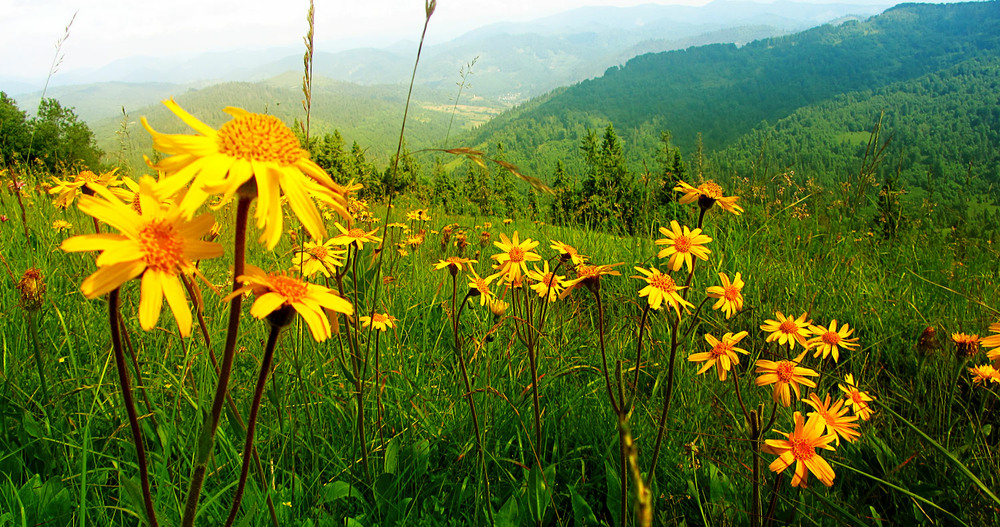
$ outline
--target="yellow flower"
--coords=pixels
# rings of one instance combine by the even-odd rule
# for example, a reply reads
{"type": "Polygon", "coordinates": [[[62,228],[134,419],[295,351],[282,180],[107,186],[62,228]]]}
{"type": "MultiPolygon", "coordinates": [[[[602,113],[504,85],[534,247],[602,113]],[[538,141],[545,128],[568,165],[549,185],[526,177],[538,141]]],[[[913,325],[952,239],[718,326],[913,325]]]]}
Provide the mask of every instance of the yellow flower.
{"type": "Polygon", "coordinates": [[[815,393],[811,393],[808,399],[802,399],[816,411],[808,413],[809,417],[816,415],[822,418],[825,424],[827,433],[835,434],[837,437],[835,443],[839,446],[841,436],[849,442],[855,442],[861,435],[857,430],[858,425],[855,421],[859,418],[855,415],[847,416],[848,408],[844,405],[845,399],[838,399],[831,407],[831,397],[828,393],[823,401],[815,393]]]}
{"type": "Polygon", "coordinates": [[[467,266],[472,269],[471,264],[479,262],[477,260],[469,259],[456,256],[451,256],[434,264],[435,270],[440,270],[448,267],[450,273],[454,276],[461,271],[467,266]]]}
{"type": "Polygon", "coordinates": [[[543,269],[539,270],[536,263],[533,271],[528,271],[527,277],[536,283],[529,286],[541,297],[548,297],[548,302],[555,302],[563,288],[565,275],[555,275],[550,271],[548,261],[543,261],[543,269]]]}
{"type": "Polygon", "coordinates": [[[710,334],[705,335],[706,341],[713,347],[709,352],[695,353],[689,356],[688,360],[692,362],[705,362],[696,374],[702,374],[713,366],[716,366],[719,381],[725,381],[728,373],[733,364],[739,364],[739,357],[736,352],[748,354],[746,350],[735,347],[748,334],[745,330],[736,334],[726,333],[720,341],[710,334]]]}
{"type": "Polygon", "coordinates": [[[620,276],[620,273],[612,268],[623,264],[623,262],[619,262],[614,264],[596,265],[587,265],[585,264],[576,266],[576,278],[564,282],[565,288],[559,296],[562,299],[569,295],[573,290],[581,286],[595,287],[599,285],[601,277],[606,275],[615,276],[620,276]]]}
{"type": "Polygon", "coordinates": [[[673,190],[685,193],[679,201],[682,205],[697,201],[700,207],[706,209],[716,204],[735,215],[738,215],[744,211],[740,206],[735,203],[740,199],[736,196],[724,197],[722,188],[717,184],[712,181],[707,181],[696,188],[690,185],[682,181],[673,190]]]}
{"type": "Polygon", "coordinates": [[[503,220],[503,224],[506,225],[508,225],[513,222],[513,220],[509,218],[507,218],[503,220]]]}
{"type": "Polygon", "coordinates": [[[847,395],[846,405],[852,408],[853,413],[863,420],[868,420],[873,413],[868,403],[875,399],[869,395],[857,389],[852,373],[845,376],[846,387],[844,384],[838,384],[839,389],[847,395]]]}
{"type": "Polygon", "coordinates": [[[712,241],[710,237],[701,234],[701,229],[690,230],[687,226],[681,227],[675,219],[670,224],[671,228],[660,227],[659,232],[667,237],[655,240],[656,245],[666,245],[667,247],[659,251],[657,257],[662,258],[669,257],[668,266],[674,272],[678,271],[685,263],[690,271],[693,271],[693,256],[706,261],[711,251],[707,249],[703,245],[712,241]]]}
{"type": "Polygon", "coordinates": [[[570,260],[575,265],[580,265],[585,263],[587,259],[587,256],[580,254],[577,249],[560,241],[553,241],[549,248],[557,251],[560,255],[563,261],[570,260]]]}
{"type": "Polygon", "coordinates": [[[55,220],[52,224],[52,229],[58,232],[61,232],[72,229],[72,224],[64,220],[55,220]]]}
{"type": "Polygon", "coordinates": [[[145,330],[151,330],[158,320],[164,297],[172,310],[182,337],[190,334],[192,317],[179,276],[180,273],[197,273],[194,261],[221,256],[223,252],[221,245],[200,240],[214,224],[213,215],[205,213],[188,222],[179,208],[172,204],[161,204],[154,195],[152,178],[144,178],[141,183],[140,195],[142,212],[138,213],[102,187],[95,190],[101,197],[81,196],[79,204],[80,210],[119,230],[121,234],[98,234],[75,236],[64,241],[61,246],[64,251],[75,252],[97,250],[103,252],[97,259],[98,270],[82,282],[81,290],[86,297],[92,299],[114,290],[130,279],[142,276],[139,310],[140,325],[145,330]]]}
{"type": "Polygon", "coordinates": [[[661,273],[658,268],[652,267],[648,270],[637,266],[633,268],[640,272],[644,276],[631,276],[645,281],[647,285],[639,291],[639,297],[647,297],[650,308],[658,311],[664,302],[675,309],[677,316],[681,317],[680,306],[684,305],[686,313],[688,307],[695,307],[679,295],[678,290],[686,288],[677,285],[671,276],[661,273]]]}
{"type": "Polygon", "coordinates": [[[824,427],[823,419],[817,415],[812,415],[807,422],[799,412],[795,412],[793,417],[795,425],[794,431],[788,434],[774,429],[776,433],[784,435],[787,439],[768,439],[762,448],[763,452],[779,457],[768,466],[772,472],[781,473],[794,463],[796,465],[791,483],[793,487],[806,487],[809,473],[814,474],[825,486],[832,486],[835,474],[829,463],[817,454],[815,449],[835,450],[828,444],[836,439],[836,434],[823,435],[824,427]]]}
{"type": "Polygon", "coordinates": [[[975,384],[990,382],[996,383],[1000,383],[1000,373],[992,365],[989,364],[985,365],[980,365],[969,368],[969,372],[973,377],[972,382],[975,384]]]}
{"type": "Polygon", "coordinates": [[[828,330],[826,327],[815,325],[810,325],[809,330],[816,336],[807,342],[809,348],[815,350],[814,357],[822,356],[823,360],[832,354],[835,362],[838,362],[840,347],[849,350],[858,347],[857,338],[849,338],[855,329],[849,327],[849,324],[843,324],[838,331],[836,318],[831,321],[828,330]]]}
{"type": "Polygon", "coordinates": [[[359,317],[363,327],[367,328],[372,326],[376,329],[383,332],[390,328],[394,328],[397,320],[396,318],[388,314],[374,313],[373,316],[365,316],[359,317]]]}
{"type": "Polygon", "coordinates": [[[489,284],[500,275],[494,274],[482,279],[475,270],[470,265],[470,269],[472,276],[469,280],[468,287],[476,292],[480,299],[480,305],[482,306],[493,302],[495,295],[490,289],[489,284]]]}
{"type": "Polygon", "coordinates": [[[504,252],[492,256],[499,266],[496,274],[504,276],[507,281],[512,282],[528,272],[526,262],[531,261],[541,261],[541,256],[531,251],[540,243],[527,238],[523,241],[519,241],[519,236],[516,230],[511,241],[505,234],[500,234],[501,240],[493,244],[504,252]]]}
{"type": "Polygon", "coordinates": [[[381,242],[381,238],[374,235],[378,229],[367,232],[357,227],[349,229],[344,228],[340,223],[335,223],[335,226],[342,234],[331,239],[331,242],[340,245],[349,245],[354,244],[358,250],[363,250],[365,242],[374,243],[381,242]]]}
{"type": "Polygon", "coordinates": [[[808,348],[807,338],[809,335],[808,328],[811,321],[806,321],[807,313],[804,313],[797,319],[790,317],[786,317],[779,310],[776,314],[778,320],[773,320],[769,319],[765,320],[765,324],[760,326],[760,330],[770,332],[765,342],[779,341],[779,345],[789,344],[791,349],[794,349],[796,341],[804,347],[808,348]]]}
{"type": "Polygon", "coordinates": [[[1000,322],[992,324],[989,328],[989,331],[996,334],[983,338],[980,343],[984,348],[995,348],[988,352],[988,359],[995,361],[1000,361],[1000,322]]]}
{"type": "Polygon", "coordinates": [[[330,271],[344,264],[346,250],[336,248],[332,239],[323,243],[311,242],[305,242],[304,247],[296,252],[291,263],[295,269],[301,269],[302,275],[308,277],[318,272],[327,277],[331,276],[330,271]]]}
{"type": "Polygon", "coordinates": [[[300,280],[285,273],[266,273],[258,267],[247,264],[244,274],[236,278],[245,285],[227,296],[227,300],[238,294],[243,294],[249,291],[255,295],[256,299],[250,309],[250,314],[256,318],[262,319],[286,305],[291,306],[306,322],[314,339],[318,342],[323,342],[333,334],[327,314],[324,309],[347,315],[353,315],[353,306],[334,291],[326,287],[300,280]]]}
{"type": "Polygon", "coordinates": [[[490,303],[490,310],[493,315],[497,317],[502,317],[506,312],[510,305],[503,300],[496,298],[490,303]]]}
{"type": "Polygon", "coordinates": [[[430,221],[431,219],[426,209],[417,209],[412,211],[407,212],[407,219],[410,221],[430,221]]]}
{"type": "Polygon", "coordinates": [[[798,357],[793,360],[772,361],[763,359],[757,360],[755,373],[761,374],[755,381],[756,386],[762,386],[774,384],[773,395],[773,400],[787,407],[791,405],[791,396],[789,387],[794,390],[796,399],[801,398],[800,385],[815,388],[817,383],[805,377],[810,376],[815,377],[819,375],[815,370],[797,366],[807,353],[803,351],[798,357]]]}
{"type": "MultiPolygon", "coordinates": [[[[49,194],[59,194],[52,203],[57,207],[67,209],[82,193],[91,194],[98,188],[112,189],[120,186],[124,183],[116,174],[118,169],[116,168],[110,171],[98,174],[88,170],[81,171],[70,180],[62,180],[52,176],[54,184],[49,190],[49,194]]],[[[123,197],[118,194],[119,190],[115,188],[113,192],[117,197],[123,197]]]]}
{"type": "Polygon", "coordinates": [[[731,283],[726,273],[719,273],[720,280],[722,281],[723,286],[714,286],[707,288],[707,293],[710,298],[716,298],[719,300],[711,307],[714,309],[722,309],[726,314],[727,320],[737,311],[742,310],[744,301],[741,291],[745,284],[741,278],[741,274],[737,272],[733,281],[731,283]]]}
{"type": "Polygon", "coordinates": [[[979,335],[969,335],[962,333],[956,333],[952,335],[952,339],[956,346],[956,353],[959,358],[970,358],[974,356],[979,352],[980,346],[979,335]]]}
{"type": "Polygon", "coordinates": [[[217,131],[182,109],[171,99],[162,102],[199,135],[169,135],[155,132],[143,116],[142,124],[153,137],[154,147],[170,156],[153,167],[168,174],[160,183],[160,190],[166,195],[171,195],[191,184],[179,206],[190,216],[211,194],[221,194],[228,200],[242,188],[244,193],[257,196],[255,217],[258,228],[264,230],[259,240],[271,250],[275,247],[283,230],[282,194],[307,231],[316,239],[326,239],[327,233],[314,199],[336,211],[342,217],[350,221],[346,197],[348,189],[334,182],[326,172],[310,159],[293,132],[276,117],[248,112],[239,108],[229,107],[224,110],[234,117],[217,131]]]}

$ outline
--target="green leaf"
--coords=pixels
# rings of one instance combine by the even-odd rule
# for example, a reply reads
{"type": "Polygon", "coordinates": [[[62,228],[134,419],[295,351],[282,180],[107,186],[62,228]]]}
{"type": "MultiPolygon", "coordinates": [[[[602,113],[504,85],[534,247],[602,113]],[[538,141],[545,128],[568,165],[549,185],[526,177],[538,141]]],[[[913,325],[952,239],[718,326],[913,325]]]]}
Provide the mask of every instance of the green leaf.
{"type": "Polygon", "coordinates": [[[323,503],[328,503],[347,498],[355,498],[359,500],[367,506],[362,494],[358,490],[348,483],[343,481],[338,480],[325,485],[323,489],[323,503]]]}
{"type": "Polygon", "coordinates": [[[398,469],[398,463],[400,450],[399,441],[395,438],[389,441],[386,447],[384,470],[385,473],[396,474],[398,469]]]}
{"type": "Polygon", "coordinates": [[[579,527],[586,527],[599,525],[595,514],[590,506],[586,501],[576,490],[575,486],[571,485],[569,486],[572,502],[572,507],[574,515],[574,524],[579,527]]]}

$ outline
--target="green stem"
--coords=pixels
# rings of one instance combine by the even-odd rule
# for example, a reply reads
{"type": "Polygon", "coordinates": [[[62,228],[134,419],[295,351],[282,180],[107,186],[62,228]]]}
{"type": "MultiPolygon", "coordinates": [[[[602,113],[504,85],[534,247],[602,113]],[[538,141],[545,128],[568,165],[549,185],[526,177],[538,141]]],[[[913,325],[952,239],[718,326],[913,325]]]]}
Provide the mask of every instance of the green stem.
{"type": "Polygon", "coordinates": [[[44,371],[44,360],[42,356],[35,318],[33,312],[25,310],[28,320],[28,324],[33,344],[34,355],[44,401],[41,407],[45,410],[51,402],[48,389],[46,377],[44,371]]]}
{"type": "Polygon", "coordinates": [[[240,507],[245,488],[246,481],[254,448],[254,441],[257,418],[266,382],[270,372],[277,341],[282,328],[280,325],[272,324],[264,353],[248,419],[241,472],[235,496],[225,526],[230,527],[235,519],[240,507]]]}
{"type": "Polygon", "coordinates": [[[677,338],[677,332],[679,328],[680,318],[678,317],[673,326],[671,333],[671,349],[667,377],[667,383],[664,396],[663,408],[658,425],[658,430],[653,452],[653,458],[649,474],[649,478],[651,482],[655,479],[655,469],[657,465],[660,450],[673,391],[675,362],[678,347],[677,338]]]}
{"type": "MultiPolygon", "coordinates": [[[[215,437],[225,400],[232,371],[239,329],[243,295],[237,294],[231,299],[226,341],[211,413],[210,420],[202,425],[201,435],[198,442],[195,460],[195,466],[189,486],[182,521],[182,527],[193,527],[197,513],[197,507],[207,470],[207,465],[213,449],[215,437]]],[[[245,273],[246,232],[249,208],[253,198],[241,195],[238,199],[236,215],[234,245],[233,292],[239,289],[238,277],[245,273]]]]}
{"type": "Polygon", "coordinates": [[[109,318],[113,348],[123,397],[135,447],[145,510],[148,522],[153,527],[157,527],[158,524],[150,490],[146,454],[133,398],[127,370],[127,366],[121,338],[119,319],[119,289],[115,289],[108,294],[109,318]]]}

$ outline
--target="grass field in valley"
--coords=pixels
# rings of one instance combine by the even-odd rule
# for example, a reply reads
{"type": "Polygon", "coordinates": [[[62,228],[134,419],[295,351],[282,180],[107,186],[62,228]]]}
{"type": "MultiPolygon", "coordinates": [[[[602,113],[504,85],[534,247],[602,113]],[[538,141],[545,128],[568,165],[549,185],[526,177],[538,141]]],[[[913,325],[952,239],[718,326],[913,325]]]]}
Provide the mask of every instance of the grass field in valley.
{"type": "MultiPolygon", "coordinates": [[[[996,376],[975,382],[969,367],[988,364],[987,348],[952,342],[955,332],[987,336],[999,319],[996,246],[934,231],[911,231],[893,240],[850,229],[827,192],[786,209],[767,199],[741,199],[741,216],[713,206],[703,218],[709,257],[673,273],[655,241],[671,220],[694,229],[700,218],[696,202],[679,208],[640,236],[623,237],[520,219],[448,216],[433,210],[406,215],[421,205],[403,199],[392,208],[352,206],[357,226],[386,240],[382,254],[369,242],[328,280],[318,273],[308,280],[340,290],[354,306],[355,316],[339,318],[332,337],[317,343],[303,317],[297,317],[280,334],[256,418],[255,453],[236,521],[239,525],[566,525],[717,524],[887,525],[898,524],[990,525],[1000,516],[996,421],[998,404],[996,376]],[[582,270],[549,246],[559,241],[617,272],[586,281],[547,306],[532,288],[509,289],[503,275],[490,280],[490,290],[510,305],[501,315],[473,295],[459,312],[459,355],[453,330],[454,300],[466,297],[473,269],[482,278],[495,274],[493,255],[517,253],[492,243],[515,235],[541,242],[530,251],[570,281],[582,270]],[[777,402],[773,383],[758,387],[768,360],[787,365],[803,351],[801,343],[768,342],[767,322],[778,312],[822,326],[849,324],[858,347],[841,347],[838,361],[806,353],[799,366],[811,370],[787,406],[777,402]],[[871,411],[870,419],[854,421],[861,436],[815,450],[833,438],[796,432],[793,413],[807,416],[809,393],[841,401],[847,374],[873,401],[846,411],[846,417],[871,411]],[[639,362],[636,352],[647,299],[637,293],[649,284],[634,267],[657,268],[679,284],[690,283],[679,324],[669,296],[660,310],[648,309],[639,362]],[[700,376],[691,355],[713,350],[705,339],[743,331],[738,362],[720,382],[721,361],[700,376]],[[705,289],[722,285],[719,274],[744,279],[743,306],[728,319],[705,289]],[[807,485],[791,486],[794,466],[776,475],[774,447],[785,443],[798,461],[811,460],[807,485]],[[676,354],[672,394],[654,474],[650,472],[669,379],[671,352],[676,354]],[[363,327],[359,317],[373,311],[396,318],[385,333],[363,327]],[[456,275],[434,265],[455,255],[474,259],[456,275]],[[836,475],[828,488],[814,469],[819,455],[836,475]],[[627,479],[628,504],[622,519],[621,474],[627,479]]],[[[85,300],[80,284],[97,269],[94,252],[65,253],[59,247],[70,236],[93,233],[95,223],[74,204],[64,210],[54,206],[37,173],[21,189],[7,172],[3,183],[0,246],[7,269],[0,322],[0,525],[140,525],[148,521],[135,448],[114,360],[107,294],[85,300]],[[32,284],[20,279],[28,268],[38,268],[45,285],[36,307],[22,297],[32,284]],[[55,230],[57,219],[72,226],[55,230]]],[[[247,421],[270,329],[249,311],[259,294],[244,301],[229,390],[214,443],[205,437],[219,378],[208,353],[222,361],[227,333],[235,234],[235,200],[213,211],[225,255],[200,262],[205,332],[195,318],[190,337],[182,338],[169,305],[149,332],[139,327],[140,280],[125,281],[120,292],[124,348],[147,460],[151,501],[160,525],[180,525],[199,457],[210,454],[204,486],[196,500],[199,525],[221,525],[230,513],[242,465],[247,421]]],[[[285,230],[272,251],[259,242],[254,220],[248,228],[246,262],[268,271],[291,270],[295,248],[309,237],[285,205],[285,230]]],[[[334,237],[338,219],[330,209],[324,224],[334,237]]]]}

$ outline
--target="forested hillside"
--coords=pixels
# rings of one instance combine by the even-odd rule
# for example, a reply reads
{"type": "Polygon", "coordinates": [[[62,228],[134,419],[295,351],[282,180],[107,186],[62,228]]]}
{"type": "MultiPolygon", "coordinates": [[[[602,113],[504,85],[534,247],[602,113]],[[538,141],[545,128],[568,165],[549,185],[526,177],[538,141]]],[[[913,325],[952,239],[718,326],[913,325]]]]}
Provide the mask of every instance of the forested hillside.
{"type": "MultiPolygon", "coordinates": [[[[552,174],[559,160],[571,171],[583,169],[578,150],[588,128],[601,129],[611,122],[625,143],[626,155],[633,170],[641,170],[643,160],[653,159],[662,131],[670,130],[675,145],[690,159],[702,146],[704,155],[737,144],[743,136],[765,122],[776,123],[803,108],[824,103],[840,105],[882,93],[898,83],[940,73],[939,77],[926,77],[930,84],[947,82],[949,68],[974,58],[996,58],[1000,44],[1000,3],[988,2],[941,5],[903,4],[863,22],[849,21],[838,26],[827,25],[790,36],[756,41],[741,48],[731,45],[713,45],[637,57],[622,67],[609,69],[603,77],[579,83],[513,110],[476,130],[466,141],[471,144],[505,144],[512,161],[544,178],[552,174]]],[[[970,126],[990,125],[989,98],[970,98],[963,102],[976,117],[968,122],[970,126]]],[[[861,115],[840,133],[869,130],[878,117],[877,102],[870,104],[872,114],[861,115]]],[[[938,140],[956,144],[966,140],[953,125],[938,130],[938,140]]],[[[913,146],[913,156],[928,156],[923,143],[913,146]]],[[[835,106],[824,105],[812,111],[831,111],[835,106]]],[[[775,159],[776,163],[792,165],[793,159],[775,159]]],[[[759,153],[760,146],[741,142],[759,153]]],[[[979,165],[986,159],[967,159],[979,165]]],[[[975,92],[987,87],[968,87],[975,92]]]]}

